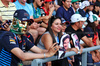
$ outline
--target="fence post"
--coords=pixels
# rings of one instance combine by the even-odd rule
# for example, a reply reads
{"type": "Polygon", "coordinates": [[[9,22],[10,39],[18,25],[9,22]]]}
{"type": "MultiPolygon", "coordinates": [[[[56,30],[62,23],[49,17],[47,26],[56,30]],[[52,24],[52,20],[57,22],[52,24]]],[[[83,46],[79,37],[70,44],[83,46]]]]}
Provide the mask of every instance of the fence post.
{"type": "Polygon", "coordinates": [[[39,63],[41,63],[41,59],[36,59],[31,62],[31,66],[39,66],[39,63]]]}
{"type": "Polygon", "coordinates": [[[82,66],[87,66],[87,52],[83,52],[85,53],[82,53],[82,66]]]}
{"type": "Polygon", "coordinates": [[[42,61],[39,65],[39,66],[43,66],[43,65],[42,61]]]}

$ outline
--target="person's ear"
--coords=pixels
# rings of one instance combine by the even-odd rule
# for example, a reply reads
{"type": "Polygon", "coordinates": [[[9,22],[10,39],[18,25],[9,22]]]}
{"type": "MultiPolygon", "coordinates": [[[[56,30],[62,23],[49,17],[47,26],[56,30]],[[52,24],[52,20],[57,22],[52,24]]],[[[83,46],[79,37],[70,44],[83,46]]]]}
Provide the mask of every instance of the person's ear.
{"type": "Polygon", "coordinates": [[[62,1],[62,5],[63,4],[66,2],[62,1]]]}

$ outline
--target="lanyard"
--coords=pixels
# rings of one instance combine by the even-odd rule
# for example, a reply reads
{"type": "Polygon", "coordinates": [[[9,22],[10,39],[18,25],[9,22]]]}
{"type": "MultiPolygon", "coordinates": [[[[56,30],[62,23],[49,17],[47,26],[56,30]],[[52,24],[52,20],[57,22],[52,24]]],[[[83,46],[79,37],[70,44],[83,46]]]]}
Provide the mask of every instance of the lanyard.
{"type": "Polygon", "coordinates": [[[16,38],[17,45],[19,45],[18,42],[17,35],[16,37],[15,33],[13,33],[16,38]]]}
{"type": "MultiPolygon", "coordinates": [[[[24,53],[25,51],[25,45],[22,44],[22,48],[21,48],[24,53]]],[[[17,45],[19,45],[18,40],[18,39],[15,33],[13,33],[16,38],[17,45]]]]}
{"type": "Polygon", "coordinates": [[[48,14],[49,16],[49,11],[50,10],[46,11],[43,6],[42,8],[47,16],[48,14]]]}

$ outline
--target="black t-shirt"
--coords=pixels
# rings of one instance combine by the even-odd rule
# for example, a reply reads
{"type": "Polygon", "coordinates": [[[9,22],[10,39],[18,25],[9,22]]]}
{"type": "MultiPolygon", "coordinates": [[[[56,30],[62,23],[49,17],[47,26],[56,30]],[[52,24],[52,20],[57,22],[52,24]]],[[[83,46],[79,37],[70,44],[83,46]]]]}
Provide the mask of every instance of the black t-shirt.
{"type": "Polygon", "coordinates": [[[99,11],[96,12],[95,10],[91,11],[94,13],[92,14],[96,14],[99,15],[99,11]]]}
{"type": "Polygon", "coordinates": [[[92,38],[92,41],[94,45],[96,45],[96,41],[98,37],[99,33],[98,35],[98,30],[96,30],[96,35],[94,32],[92,28],[88,26],[84,29],[84,31],[85,35],[89,38],[92,38]]]}
{"type": "MultiPolygon", "coordinates": [[[[80,29],[76,30],[74,30],[71,26],[71,25],[67,27],[65,31],[66,33],[70,35],[70,40],[72,40],[75,48],[77,45],[80,49],[80,43],[79,43],[81,38],[85,36],[84,32],[80,29]]],[[[72,44],[71,46],[73,47],[72,44]]]]}

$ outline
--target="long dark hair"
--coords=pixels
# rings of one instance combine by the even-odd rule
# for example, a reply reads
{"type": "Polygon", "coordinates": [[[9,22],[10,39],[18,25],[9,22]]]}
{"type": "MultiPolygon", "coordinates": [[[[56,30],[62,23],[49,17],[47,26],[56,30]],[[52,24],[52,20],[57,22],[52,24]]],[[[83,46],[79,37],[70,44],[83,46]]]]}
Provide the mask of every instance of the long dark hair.
{"type": "MultiPolygon", "coordinates": [[[[49,19],[48,23],[48,27],[46,31],[50,31],[49,32],[53,40],[53,44],[54,43],[56,42],[53,32],[51,28],[52,24],[56,19],[60,19],[61,21],[61,18],[59,17],[53,16],[49,19]]],[[[61,31],[58,33],[59,41],[62,35],[62,31],[61,31]]]]}
{"type": "Polygon", "coordinates": [[[88,25],[91,29],[92,27],[92,29],[95,35],[96,33],[96,26],[94,22],[92,24],[88,19],[88,23],[87,27],[88,25]]]}

